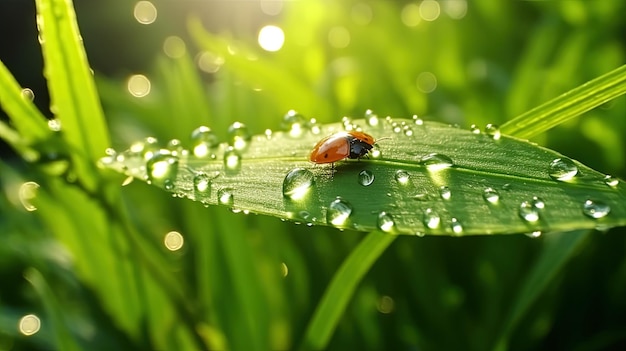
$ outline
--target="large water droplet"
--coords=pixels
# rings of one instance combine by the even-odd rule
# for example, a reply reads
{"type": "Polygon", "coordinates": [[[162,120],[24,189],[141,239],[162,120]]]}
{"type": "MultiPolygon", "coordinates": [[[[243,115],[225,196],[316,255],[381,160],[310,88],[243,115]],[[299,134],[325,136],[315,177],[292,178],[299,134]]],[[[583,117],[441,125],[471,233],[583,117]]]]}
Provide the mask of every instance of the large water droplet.
{"type": "Polygon", "coordinates": [[[199,158],[205,158],[211,154],[210,150],[218,145],[219,141],[217,135],[209,128],[205,126],[200,126],[194,130],[191,134],[191,149],[194,155],[199,158]]]}
{"type": "Polygon", "coordinates": [[[380,122],[380,120],[377,114],[372,111],[371,109],[367,109],[365,112],[364,117],[366,121],[366,123],[370,126],[378,126],[380,122]]]}
{"type": "Polygon", "coordinates": [[[304,198],[314,184],[314,177],[313,173],[306,169],[302,168],[295,168],[288,172],[283,181],[283,186],[282,190],[283,196],[288,198],[292,200],[299,200],[304,198]]]}
{"type": "Polygon", "coordinates": [[[409,173],[407,171],[403,170],[399,170],[395,172],[395,178],[398,183],[404,185],[408,184],[410,177],[409,173]]]}
{"type": "Polygon", "coordinates": [[[417,126],[421,126],[425,123],[424,122],[418,115],[413,115],[412,118],[414,122],[414,124],[419,125],[417,126]]]}
{"type": "Polygon", "coordinates": [[[199,172],[194,176],[193,180],[194,186],[194,190],[197,194],[201,194],[207,196],[211,195],[210,194],[211,186],[211,179],[207,174],[203,172],[199,172]]]}
{"type": "Polygon", "coordinates": [[[483,198],[488,202],[494,204],[498,203],[500,197],[498,192],[494,189],[490,187],[488,187],[484,189],[483,194],[483,198]]]}
{"type": "Polygon", "coordinates": [[[374,173],[368,170],[363,170],[359,173],[358,178],[358,183],[364,186],[368,186],[371,185],[374,181],[375,178],[374,173]]]}
{"type": "Polygon", "coordinates": [[[470,127],[470,131],[474,134],[480,134],[481,132],[480,128],[475,124],[472,124],[470,127]]]}
{"type": "Polygon", "coordinates": [[[454,163],[451,158],[443,154],[437,153],[432,153],[422,157],[419,162],[420,164],[424,166],[430,171],[437,171],[445,169],[450,167],[454,165],[454,163]]]}
{"type": "Polygon", "coordinates": [[[33,91],[29,88],[25,88],[21,90],[21,94],[22,98],[32,101],[34,100],[35,96],[33,91]]]}
{"type": "Polygon", "coordinates": [[[484,131],[486,135],[490,136],[491,138],[495,140],[499,140],[501,138],[501,134],[500,130],[498,126],[494,124],[487,124],[484,131]]]}
{"type": "Polygon", "coordinates": [[[617,187],[619,183],[619,179],[614,177],[610,175],[606,175],[604,178],[604,180],[605,184],[611,187],[617,187]]]}
{"type": "Polygon", "coordinates": [[[19,322],[18,326],[19,330],[23,335],[30,336],[35,334],[39,331],[41,326],[41,322],[38,316],[33,314],[29,314],[22,317],[19,322]]]}
{"type": "Polygon", "coordinates": [[[288,135],[294,138],[300,138],[308,128],[308,122],[306,118],[301,114],[293,110],[289,110],[283,119],[282,124],[282,128],[288,132],[288,135]]]}
{"type": "Polygon", "coordinates": [[[604,217],[610,213],[611,209],[609,205],[601,201],[593,200],[588,200],[584,201],[583,208],[583,213],[588,216],[592,218],[597,219],[604,217]]]}
{"type": "Polygon", "coordinates": [[[377,227],[382,231],[387,233],[391,233],[395,231],[395,229],[396,225],[392,215],[388,213],[383,211],[378,214],[377,219],[377,227]]]}
{"type": "Polygon", "coordinates": [[[29,181],[22,184],[19,189],[18,194],[19,199],[25,209],[30,212],[37,210],[37,206],[33,203],[37,196],[37,192],[40,186],[35,182],[29,181]]]}
{"type": "Polygon", "coordinates": [[[228,133],[231,147],[232,146],[237,150],[244,150],[248,146],[251,136],[249,132],[247,127],[242,123],[238,122],[234,122],[228,129],[228,133]]]}
{"type": "Polygon", "coordinates": [[[179,165],[178,157],[171,155],[169,151],[164,149],[157,152],[147,161],[146,166],[148,181],[152,184],[165,188],[167,190],[173,190],[178,170],[178,163],[179,165]]]}
{"type": "Polygon", "coordinates": [[[534,196],[531,201],[532,206],[533,206],[539,210],[543,210],[545,207],[545,202],[540,198],[536,196],[534,196]]]}
{"type": "Polygon", "coordinates": [[[223,188],[219,190],[217,194],[218,198],[218,203],[222,205],[232,206],[234,203],[234,197],[233,190],[230,188],[223,188]]]}
{"type": "Polygon", "coordinates": [[[345,227],[352,212],[352,205],[339,197],[331,202],[327,210],[327,223],[331,224],[335,226],[341,227],[345,227]]]}
{"type": "Polygon", "coordinates": [[[528,222],[535,222],[539,220],[540,213],[540,209],[534,206],[532,202],[529,201],[525,201],[520,204],[519,211],[519,216],[528,222]]]}
{"type": "Polygon", "coordinates": [[[226,174],[232,175],[238,173],[241,169],[241,156],[234,147],[230,146],[224,151],[224,166],[226,174]]]}
{"type": "Polygon", "coordinates": [[[439,193],[441,198],[444,200],[449,200],[451,197],[451,190],[446,186],[441,186],[439,189],[439,193]]]}
{"type": "Polygon", "coordinates": [[[561,181],[568,181],[572,179],[576,176],[578,172],[578,168],[573,161],[567,158],[557,158],[550,163],[549,168],[549,174],[551,178],[561,181]]]}
{"type": "Polygon", "coordinates": [[[423,222],[425,226],[431,229],[435,229],[439,227],[441,220],[440,216],[433,210],[433,209],[429,208],[424,211],[423,220],[423,222]]]}
{"type": "MultiPolygon", "coordinates": [[[[140,153],[144,159],[147,161],[152,158],[155,154],[159,152],[160,148],[157,139],[153,137],[147,137],[141,142],[133,144],[137,147],[141,149],[140,153]]],[[[134,146],[131,146],[131,150],[132,148],[134,146]]]]}
{"type": "Polygon", "coordinates": [[[463,227],[459,220],[456,218],[452,218],[450,222],[450,227],[453,233],[458,235],[462,233],[463,231],[463,227]]]}

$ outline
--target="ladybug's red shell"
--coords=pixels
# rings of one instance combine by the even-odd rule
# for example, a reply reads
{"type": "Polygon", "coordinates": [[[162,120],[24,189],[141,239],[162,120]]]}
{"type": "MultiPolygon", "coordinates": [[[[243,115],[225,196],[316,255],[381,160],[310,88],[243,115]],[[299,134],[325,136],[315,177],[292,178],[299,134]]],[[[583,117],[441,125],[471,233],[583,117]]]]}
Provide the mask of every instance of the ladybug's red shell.
{"type": "Polygon", "coordinates": [[[310,160],[315,163],[333,163],[348,158],[356,159],[366,156],[372,148],[374,143],[374,137],[362,132],[353,131],[349,132],[341,132],[333,134],[319,141],[313,149],[310,155],[310,160]]]}

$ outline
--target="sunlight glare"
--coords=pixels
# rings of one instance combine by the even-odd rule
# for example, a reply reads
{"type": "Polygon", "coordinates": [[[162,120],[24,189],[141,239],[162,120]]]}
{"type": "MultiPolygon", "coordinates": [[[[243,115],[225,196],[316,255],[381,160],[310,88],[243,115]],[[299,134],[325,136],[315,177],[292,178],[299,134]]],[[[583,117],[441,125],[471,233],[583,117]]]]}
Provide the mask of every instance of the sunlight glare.
{"type": "Polygon", "coordinates": [[[262,48],[267,51],[273,52],[277,51],[281,49],[284,43],[285,38],[284,33],[282,29],[276,26],[269,25],[262,28],[259,32],[258,38],[258,42],[261,47],[262,48]]]}

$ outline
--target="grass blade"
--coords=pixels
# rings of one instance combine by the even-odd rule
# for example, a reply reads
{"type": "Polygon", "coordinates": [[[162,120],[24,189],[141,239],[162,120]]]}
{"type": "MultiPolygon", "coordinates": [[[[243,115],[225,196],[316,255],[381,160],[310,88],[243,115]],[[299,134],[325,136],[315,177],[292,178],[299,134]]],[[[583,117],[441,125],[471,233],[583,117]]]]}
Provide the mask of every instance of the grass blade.
{"type": "Polygon", "coordinates": [[[109,144],[107,129],[97,93],[79,31],[71,1],[61,0],[36,0],[37,10],[37,21],[42,45],[44,61],[44,72],[47,79],[51,98],[51,109],[61,122],[63,131],[63,135],[72,150],[71,155],[78,177],[90,191],[96,189],[97,176],[95,162],[109,144]]]}
{"type": "Polygon", "coordinates": [[[318,350],[326,347],[348,303],[360,281],[377,259],[394,240],[395,236],[376,231],[368,234],[351,253],[335,274],[316,310],[308,326],[301,349],[308,350],[318,350]]]}
{"type": "Polygon", "coordinates": [[[520,138],[529,138],[536,135],[607,102],[621,95],[626,93],[626,64],[608,73],[584,84],[526,112],[502,125],[501,130],[504,134],[514,135],[520,138]]]}

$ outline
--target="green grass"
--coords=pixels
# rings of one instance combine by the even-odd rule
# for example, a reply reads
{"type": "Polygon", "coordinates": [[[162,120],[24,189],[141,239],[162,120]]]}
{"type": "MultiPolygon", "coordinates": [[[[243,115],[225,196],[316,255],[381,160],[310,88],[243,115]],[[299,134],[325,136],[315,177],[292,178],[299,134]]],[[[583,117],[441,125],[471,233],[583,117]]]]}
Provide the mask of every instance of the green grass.
{"type": "MultiPolygon", "coordinates": [[[[614,209],[602,223],[584,217],[577,206],[575,216],[589,225],[576,224],[566,196],[579,200],[616,192],[607,186],[586,186],[586,176],[599,180],[604,173],[624,178],[625,103],[624,98],[624,40],[618,35],[624,5],[614,2],[473,2],[464,20],[451,19],[444,1],[441,19],[409,27],[399,21],[399,14],[413,8],[382,2],[360,5],[301,1],[286,5],[280,24],[288,35],[284,49],[271,55],[236,35],[207,33],[193,17],[187,25],[192,39],[182,57],[157,56],[151,72],[152,92],[141,100],[126,94],[123,81],[91,74],[70,4],[63,0],[37,1],[45,67],[54,112],[62,131],[53,132],[4,65],[0,64],[0,106],[12,120],[0,124],[0,135],[22,158],[0,162],[1,196],[0,301],[0,349],[312,349],[517,349],[558,348],[589,350],[617,347],[626,341],[623,331],[625,276],[623,228],[610,229],[606,235],[578,229],[622,225],[621,198],[605,198],[614,209]],[[548,207],[563,205],[563,212],[546,215],[548,222],[539,238],[516,235],[468,236],[395,236],[279,221],[282,194],[258,196],[257,207],[240,207],[273,216],[235,213],[226,206],[214,206],[219,188],[248,189],[250,202],[272,184],[281,185],[285,171],[300,163],[317,136],[307,135],[298,142],[280,133],[283,115],[291,108],[317,120],[324,130],[345,115],[360,117],[367,107],[398,120],[416,113],[428,120],[462,125],[498,123],[508,135],[529,138],[581,162],[582,178],[572,184],[549,180],[536,183],[544,188],[520,191],[520,197],[540,192],[548,207]],[[238,119],[256,136],[271,128],[275,143],[261,151],[268,158],[257,162],[256,174],[267,168],[266,184],[225,176],[215,177],[211,196],[192,192],[190,178],[175,184],[200,201],[175,198],[161,188],[168,183],[149,178],[155,187],[136,181],[122,188],[124,176],[96,165],[108,146],[120,151],[150,135],[157,137],[162,148],[173,137],[191,148],[190,132],[199,125],[209,125],[222,142],[230,138],[226,128],[238,119]],[[207,85],[195,65],[193,45],[224,57],[224,63],[207,85]],[[27,338],[17,330],[19,318],[33,312],[41,318],[42,330],[27,338]],[[327,31],[339,25],[351,34],[348,48],[329,47],[327,31]],[[416,88],[415,78],[425,70],[437,76],[437,90],[427,95],[416,88]],[[26,180],[39,183],[35,198],[22,199],[38,209],[26,212],[17,193],[26,180]],[[180,231],[185,241],[182,250],[171,252],[162,243],[169,231],[180,231]],[[288,142],[297,155],[277,159],[278,141],[288,142]],[[562,224],[553,227],[570,233],[549,232],[559,215],[562,224]]],[[[460,158],[474,157],[478,162],[457,167],[493,179],[511,174],[528,182],[525,166],[559,154],[512,138],[507,148],[481,149],[480,137],[460,129],[442,128],[422,139],[387,139],[388,152],[399,160],[385,163],[374,159],[339,165],[336,183],[320,176],[324,168],[315,167],[317,185],[330,193],[345,188],[355,206],[385,203],[390,214],[400,203],[395,194],[388,199],[360,195],[347,183],[357,164],[375,166],[376,182],[391,181],[395,163],[420,171],[409,149],[416,144],[433,149],[437,137],[453,139],[442,147],[460,158]],[[479,154],[517,151],[521,156],[486,167],[479,154]]],[[[521,220],[514,209],[497,232],[514,235],[521,220]]],[[[221,162],[178,162],[180,176],[221,162]]],[[[122,170],[144,178],[141,167],[122,170]]],[[[464,226],[484,220],[468,216],[464,226]]],[[[475,235],[489,227],[473,226],[475,235]]]]}

